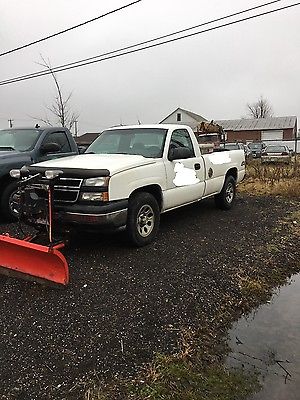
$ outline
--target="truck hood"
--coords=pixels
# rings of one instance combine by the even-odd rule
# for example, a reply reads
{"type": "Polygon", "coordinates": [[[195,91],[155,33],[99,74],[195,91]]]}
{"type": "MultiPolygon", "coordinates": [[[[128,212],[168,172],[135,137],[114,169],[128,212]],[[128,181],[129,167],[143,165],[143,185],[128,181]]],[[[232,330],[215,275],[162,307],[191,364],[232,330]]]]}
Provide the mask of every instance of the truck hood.
{"type": "Polygon", "coordinates": [[[7,159],[7,158],[11,158],[17,155],[19,155],[22,153],[15,151],[1,151],[0,149],[0,160],[7,159]]]}
{"type": "Polygon", "coordinates": [[[41,167],[49,169],[53,168],[58,169],[72,169],[95,170],[105,169],[109,171],[111,176],[119,172],[145,165],[156,163],[154,158],[146,158],[142,156],[138,155],[110,154],[83,154],[81,155],[71,156],[47,161],[35,164],[31,167],[41,167]]]}

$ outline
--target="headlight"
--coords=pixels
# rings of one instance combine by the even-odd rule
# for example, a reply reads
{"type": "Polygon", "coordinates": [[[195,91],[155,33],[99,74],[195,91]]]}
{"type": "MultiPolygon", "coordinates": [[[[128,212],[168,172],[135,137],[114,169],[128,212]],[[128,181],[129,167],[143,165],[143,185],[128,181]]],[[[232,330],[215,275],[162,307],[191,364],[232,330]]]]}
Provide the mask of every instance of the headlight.
{"type": "Polygon", "coordinates": [[[103,186],[107,186],[108,185],[109,177],[98,177],[94,178],[89,178],[84,180],[83,185],[84,186],[99,187],[103,186]]]}
{"type": "Polygon", "coordinates": [[[81,200],[84,201],[108,201],[108,194],[107,192],[103,192],[99,193],[100,192],[85,192],[81,194],[81,200]]]}

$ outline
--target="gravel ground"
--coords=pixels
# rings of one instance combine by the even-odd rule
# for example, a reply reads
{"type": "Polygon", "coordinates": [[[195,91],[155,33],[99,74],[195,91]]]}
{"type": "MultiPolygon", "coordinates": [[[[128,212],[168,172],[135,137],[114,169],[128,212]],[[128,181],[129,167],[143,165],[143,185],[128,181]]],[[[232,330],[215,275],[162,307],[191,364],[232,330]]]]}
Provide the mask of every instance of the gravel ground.
{"type": "MultiPolygon", "coordinates": [[[[172,352],[177,350],[180,327],[196,327],[198,323],[198,311],[212,319],[222,304],[225,294],[240,296],[236,275],[241,270],[256,271],[258,259],[254,248],[264,248],[274,237],[274,228],[279,220],[294,208],[296,204],[273,198],[262,198],[239,196],[233,209],[228,212],[217,210],[211,200],[192,205],[167,214],[162,217],[160,232],[156,241],[147,247],[138,249],[129,247],[123,233],[106,236],[91,234],[80,235],[64,252],[69,262],[71,279],[70,286],[61,290],[46,288],[36,284],[0,276],[0,333],[0,399],[40,400],[45,399],[79,399],[94,370],[102,378],[111,378],[122,375],[127,378],[133,375],[143,363],[151,360],[155,352],[172,352]]],[[[0,232],[17,233],[17,226],[1,224],[0,232]]]]}

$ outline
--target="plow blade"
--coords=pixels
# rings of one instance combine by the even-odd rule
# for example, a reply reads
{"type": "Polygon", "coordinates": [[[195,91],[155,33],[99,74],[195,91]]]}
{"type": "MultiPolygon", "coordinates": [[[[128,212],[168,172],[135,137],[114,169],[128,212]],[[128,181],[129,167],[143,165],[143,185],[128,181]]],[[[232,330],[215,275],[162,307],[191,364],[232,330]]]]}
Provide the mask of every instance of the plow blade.
{"type": "Polygon", "coordinates": [[[60,245],[49,247],[27,241],[14,238],[7,236],[0,235],[0,273],[8,276],[12,276],[24,279],[43,283],[63,285],[67,285],[69,281],[69,274],[67,261],[63,255],[58,249],[64,246],[60,245]]]}

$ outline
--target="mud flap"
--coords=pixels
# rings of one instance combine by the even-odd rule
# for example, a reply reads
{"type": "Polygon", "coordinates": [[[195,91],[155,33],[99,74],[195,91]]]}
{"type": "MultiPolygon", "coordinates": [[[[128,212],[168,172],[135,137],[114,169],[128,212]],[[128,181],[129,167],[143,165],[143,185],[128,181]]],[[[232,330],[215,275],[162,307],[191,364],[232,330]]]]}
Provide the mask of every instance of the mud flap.
{"type": "Polygon", "coordinates": [[[14,238],[4,235],[0,235],[0,273],[5,275],[18,277],[27,280],[59,285],[67,285],[69,281],[69,273],[67,261],[63,255],[58,249],[64,247],[64,245],[60,244],[52,246],[45,246],[27,241],[14,238]]]}

